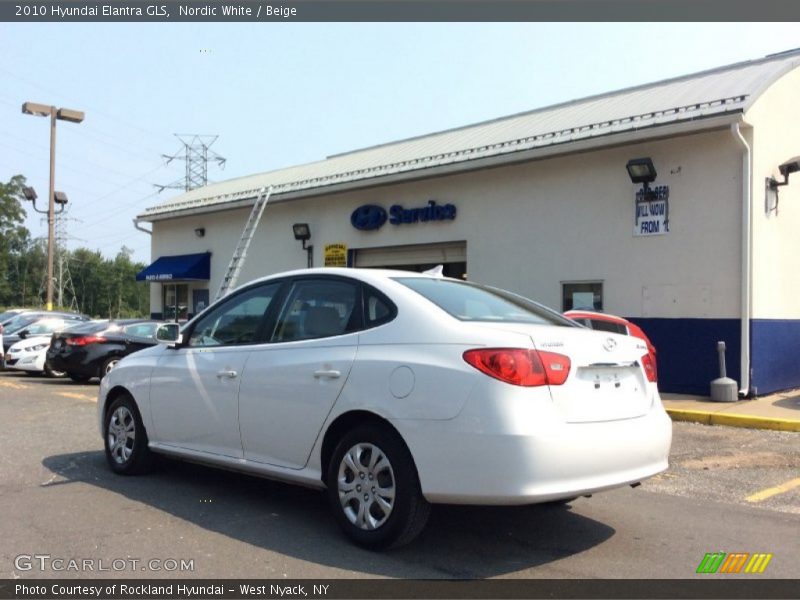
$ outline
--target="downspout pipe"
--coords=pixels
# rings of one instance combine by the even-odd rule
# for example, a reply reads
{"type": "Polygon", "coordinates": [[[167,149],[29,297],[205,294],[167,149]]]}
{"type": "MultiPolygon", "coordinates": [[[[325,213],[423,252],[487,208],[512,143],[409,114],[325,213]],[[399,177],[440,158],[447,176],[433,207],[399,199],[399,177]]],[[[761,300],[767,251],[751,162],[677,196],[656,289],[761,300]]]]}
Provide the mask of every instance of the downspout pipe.
{"type": "Polygon", "coordinates": [[[742,157],[742,226],[741,237],[742,241],[741,264],[741,339],[740,362],[741,381],[739,393],[740,398],[750,396],[750,325],[752,314],[752,186],[752,152],[750,146],[740,131],[740,123],[732,123],[731,128],[731,133],[743,150],[742,157]]]}
{"type": "Polygon", "coordinates": [[[136,229],[145,233],[152,236],[152,231],[144,228],[139,224],[139,220],[136,218],[133,219],[133,224],[136,229]]]}

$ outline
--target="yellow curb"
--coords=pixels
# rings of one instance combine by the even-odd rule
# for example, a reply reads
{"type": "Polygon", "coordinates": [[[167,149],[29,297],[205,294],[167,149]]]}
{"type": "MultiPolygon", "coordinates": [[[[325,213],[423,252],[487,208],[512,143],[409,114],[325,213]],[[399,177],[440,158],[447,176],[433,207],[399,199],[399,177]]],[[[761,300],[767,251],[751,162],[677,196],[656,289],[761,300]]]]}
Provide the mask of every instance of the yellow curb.
{"type": "Polygon", "coordinates": [[[684,421],[695,422],[710,425],[723,425],[737,427],[800,432],[800,420],[780,419],[728,413],[714,413],[703,411],[686,410],[667,408],[667,412],[674,421],[684,421]]]}

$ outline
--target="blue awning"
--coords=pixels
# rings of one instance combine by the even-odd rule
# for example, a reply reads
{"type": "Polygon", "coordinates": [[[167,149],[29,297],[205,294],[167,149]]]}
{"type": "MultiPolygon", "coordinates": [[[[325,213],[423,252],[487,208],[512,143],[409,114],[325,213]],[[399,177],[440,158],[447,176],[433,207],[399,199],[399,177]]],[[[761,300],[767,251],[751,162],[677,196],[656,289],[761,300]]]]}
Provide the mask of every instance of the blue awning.
{"type": "Polygon", "coordinates": [[[160,257],[136,275],[136,280],[153,282],[176,281],[210,280],[210,260],[211,252],[208,253],[168,256],[160,257]]]}

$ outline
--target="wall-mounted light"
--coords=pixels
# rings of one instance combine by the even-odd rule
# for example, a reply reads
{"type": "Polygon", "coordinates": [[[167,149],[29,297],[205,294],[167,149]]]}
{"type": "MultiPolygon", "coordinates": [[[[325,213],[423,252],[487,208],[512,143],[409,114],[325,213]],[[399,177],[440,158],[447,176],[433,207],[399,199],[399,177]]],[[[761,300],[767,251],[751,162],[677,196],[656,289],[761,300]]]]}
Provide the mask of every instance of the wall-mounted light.
{"type": "Polygon", "coordinates": [[[779,201],[778,192],[778,188],[788,184],[789,175],[800,170],[800,156],[791,159],[778,167],[780,172],[783,177],[783,181],[779,182],[772,176],[766,178],[766,186],[768,191],[774,192],[774,206],[770,201],[770,194],[766,194],[766,213],[774,211],[778,215],[778,207],[779,201]]]}
{"type": "Polygon", "coordinates": [[[788,185],[789,174],[800,171],[800,156],[793,158],[779,166],[779,170],[783,178],[783,182],[779,182],[773,177],[768,178],[768,184],[771,189],[775,190],[780,186],[788,185]]]}
{"type": "Polygon", "coordinates": [[[205,228],[201,227],[199,227],[194,229],[194,231],[195,235],[199,238],[201,238],[205,236],[205,228]]]}
{"type": "Polygon", "coordinates": [[[643,157],[629,160],[626,166],[631,181],[635,184],[640,183],[644,184],[644,189],[647,189],[647,185],[656,179],[657,173],[650,157],[643,157]]]}
{"type": "Polygon", "coordinates": [[[306,242],[311,238],[309,223],[297,223],[293,225],[293,229],[294,239],[302,241],[302,248],[307,251],[307,263],[309,269],[313,266],[313,245],[307,245],[306,242]]]}

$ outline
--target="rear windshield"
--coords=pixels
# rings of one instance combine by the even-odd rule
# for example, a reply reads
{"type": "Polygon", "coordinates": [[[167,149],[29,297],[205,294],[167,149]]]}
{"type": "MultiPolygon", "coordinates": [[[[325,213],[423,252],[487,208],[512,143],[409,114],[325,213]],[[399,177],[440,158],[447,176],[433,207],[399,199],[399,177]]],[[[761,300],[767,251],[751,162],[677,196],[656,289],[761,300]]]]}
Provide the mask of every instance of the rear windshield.
{"type": "Polygon", "coordinates": [[[464,321],[481,321],[543,324],[576,327],[574,323],[549,308],[518,295],[499,289],[446,279],[414,277],[402,277],[394,279],[410,288],[438,306],[457,319],[464,321]]]}

